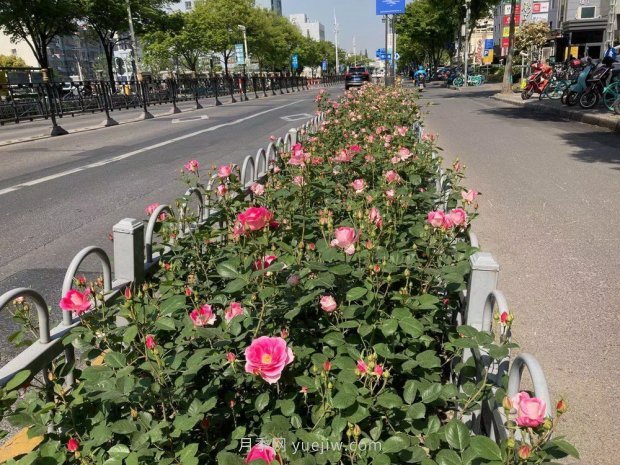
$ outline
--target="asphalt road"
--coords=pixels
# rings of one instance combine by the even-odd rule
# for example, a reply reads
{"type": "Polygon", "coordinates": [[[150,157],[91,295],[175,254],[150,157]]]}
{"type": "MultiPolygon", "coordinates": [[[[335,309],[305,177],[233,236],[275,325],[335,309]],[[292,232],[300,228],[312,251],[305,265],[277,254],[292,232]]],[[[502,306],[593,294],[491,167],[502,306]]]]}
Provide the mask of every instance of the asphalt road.
{"type": "Polygon", "coordinates": [[[447,164],[459,157],[466,166],[466,185],[481,192],[480,215],[473,226],[484,250],[492,253],[501,265],[499,285],[515,315],[513,335],[524,351],[534,354],[542,364],[553,399],[564,396],[570,405],[559,429],[581,450],[581,465],[616,465],[618,461],[615,448],[620,439],[620,432],[615,415],[620,389],[620,281],[619,277],[620,263],[620,135],[591,126],[534,113],[489,98],[496,90],[483,87],[459,91],[431,88],[425,91],[422,102],[429,103],[426,128],[439,134],[439,143],[447,164]]]}
{"type": "MultiPolygon", "coordinates": [[[[179,179],[180,169],[187,160],[196,159],[205,167],[215,164],[241,162],[246,155],[255,154],[258,148],[268,146],[270,135],[283,136],[291,127],[298,127],[314,115],[316,89],[217,107],[118,126],[0,147],[0,294],[20,285],[40,291],[52,307],[53,320],[60,320],[60,311],[57,306],[65,271],[74,255],[85,246],[94,245],[102,247],[111,255],[112,245],[108,238],[114,224],[123,218],[145,218],[144,208],[152,202],[173,203],[185,190],[179,179]]],[[[14,352],[5,339],[13,328],[4,314],[0,319],[0,365],[14,352]]],[[[101,269],[94,260],[85,262],[83,271],[91,272],[101,269]]],[[[330,92],[336,95],[341,89],[333,87],[330,92]]]]}

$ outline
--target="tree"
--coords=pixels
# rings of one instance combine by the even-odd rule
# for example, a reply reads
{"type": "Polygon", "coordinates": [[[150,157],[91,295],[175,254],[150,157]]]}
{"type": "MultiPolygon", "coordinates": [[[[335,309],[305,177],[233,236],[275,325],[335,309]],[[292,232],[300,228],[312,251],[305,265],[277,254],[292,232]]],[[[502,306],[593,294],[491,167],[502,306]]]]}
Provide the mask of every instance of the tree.
{"type": "MultiPolygon", "coordinates": [[[[109,80],[113,88],[115,79],[114,66],[114,49],[118,43],[129,39],[128,32],[129,27],[128,23],[127,0],[79,0],[83,17],[96,34],[101,43],[104,50],[109,80]]],[[[159,9],[172,0],[131,0],[132,15],[135,17],[138,30],[143,29],[153,28],[153,24],[162,29],[169,25],[166,14],[159,9]]]]}
{"type": "Polygon", "coordinates": [[[540,51],[547,42],[549,40],[550,30],[548,23],[544,22],[532,22],[521,25],[518,32],[515,36],[515,53],[519,53],[521,51],[534,52],[540,55],[540,51]]]}
{"type": "Polygon", "coordinates": [[[5,67],[9,68],[26,67],[26,63],[21,57],[10,55],[0,55],[0,67],[5,67]]]}
{"type": "Polygon", "coordinates": [[[249,38],[263,26],[257,23],[258,15],[253,14],[254,7],[253,0],[209,0],[197,3],[194,10],[196,15],[196,28],[193,32],[204,40],[203,49],[211,49],[221,55],[226,75],[228,75],[228,61],[234,53],[234,44],[243,42],[243,35],[237,26],[242,25],[246,27],[246,33],[249,38]]]}
{"type": "Polygon", "coordinates": [[[40,66],[45,69],[49,67],[47,48],[54,37],[77,32],[77,25],[75,19],[80,15],[80,7],[76,0],[0,0],[0,26],[5,33],[10,36],[13,41],[25,41],[31,49],[40,66]]]}
{"type": "Polygon", "coordinates": [[[504,73],[502,85],[502,93],[512,93],[512,75],[515,32],[515,26],[516,0],[511,0],[511,10],[509,30],[509,44],[504,73]]]}
{"type": "MultiPolygon", "coordinates": [[[[278,70],[286,67],[290,64],[291,53],[300,53],[299,48],[306,40],[301,34],[298,29],[285,18],[281,17],[270,11],[259,8],[252,12],[256,17],[253,23],[261,25],[261,27],[247,30],[248,38],[248,45],[253,59],[257,60],[261,71],[265,66],[274,70],[278,70]]],[[[304,51],[303,56],[300,54],[300,63],[306,63],[305,59],[306,54],[304,51]]]]}

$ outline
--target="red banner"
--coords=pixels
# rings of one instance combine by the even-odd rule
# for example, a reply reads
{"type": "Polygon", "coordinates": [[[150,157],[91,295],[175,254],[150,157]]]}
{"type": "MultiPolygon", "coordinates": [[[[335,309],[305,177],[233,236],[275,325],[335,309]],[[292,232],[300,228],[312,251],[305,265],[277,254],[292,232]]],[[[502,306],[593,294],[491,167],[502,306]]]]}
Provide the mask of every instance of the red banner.
{"type": "MultiPolygon", "coordinates": [[[[510,20],[511,16],[509,15],[505,15],[503,18],[503,26],[509,26],[510,24],[510,20]]],[[[520,16],[521,15],[517,14],[515,16],[515,25],[517,25],[517,27],[520,23],[520,16]]]]}
{"type": "Polygon", "coordinates": [[[502,38],[501,43],[501,47],[504,48],[508,48],[509,46],[509,38],[502,38]]]}

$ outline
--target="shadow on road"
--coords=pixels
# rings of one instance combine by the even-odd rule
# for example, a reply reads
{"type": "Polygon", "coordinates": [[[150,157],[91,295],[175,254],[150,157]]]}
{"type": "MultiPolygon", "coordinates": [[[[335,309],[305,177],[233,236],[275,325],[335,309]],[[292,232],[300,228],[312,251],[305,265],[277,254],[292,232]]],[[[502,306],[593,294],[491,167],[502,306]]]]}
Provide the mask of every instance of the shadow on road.
{"type": "Polygon", "coordinates": [[[554,132],[554,135],[562,138],[578,151],[569,154],[577,159],[587,163],[595,163],[599,162],[617,165],[613,169],[620,170],[620,134],[608,130],[587,125],[580,125],[580,132],[570,132],[570,126],[576,123],[551,113],[536,112],[523,107],[502,107],[500,108],[490,108],[477,110],[480,112],[507,119],[539,121],[543,124],[547,122],[555,122],[566,125],[566,130],[561,132],[554,132]]]}

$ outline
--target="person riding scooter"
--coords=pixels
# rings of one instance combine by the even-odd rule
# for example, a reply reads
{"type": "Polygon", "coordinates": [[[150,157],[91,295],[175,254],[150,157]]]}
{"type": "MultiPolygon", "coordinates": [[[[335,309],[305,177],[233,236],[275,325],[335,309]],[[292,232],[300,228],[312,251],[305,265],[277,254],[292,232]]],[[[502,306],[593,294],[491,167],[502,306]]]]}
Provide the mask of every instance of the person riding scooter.
{"type": "Polygon", "coordinates": [[[415,85],[421,89],[424,88],[427,75],[426,71],[423,66],[419,65],[418,69],[414,74],[414,78],[416,82],[415,85]]]}

